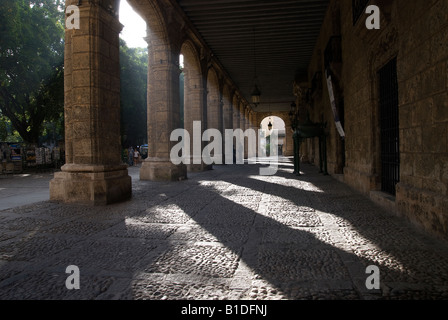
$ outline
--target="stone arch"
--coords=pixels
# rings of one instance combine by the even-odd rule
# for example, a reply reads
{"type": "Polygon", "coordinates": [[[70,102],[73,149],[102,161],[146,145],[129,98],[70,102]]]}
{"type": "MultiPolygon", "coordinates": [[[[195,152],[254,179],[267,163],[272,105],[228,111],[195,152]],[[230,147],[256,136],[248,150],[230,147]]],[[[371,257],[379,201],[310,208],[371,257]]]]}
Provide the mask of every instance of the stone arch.
{"type": "Polygon", "coordinates": [[[183,71],[185,75],[185,100],[184,104],[185,112],[185,128],[192,134],[192,129],[193,121],[204,121],[203,98],[203,80],[198,51],[191,41],[187,40],[182,44],[180,52],[184,58],[184,66],[183,71]]]}
{"type": "Polygon", "coordinates": [[[148,44],[148,90],[147,94],[148,112],[147,120],[148,134],[148,157],[156,157],[158,148],[157,141],[158,121],[154,118],[155,114],[152,110],[157,109],[162,112],[164,106],[162,95],[151,93],[154,91],[168,85],[161,82],[167,78],[162,76],[163,72],[160,67],[167,64],[171,59],[169,54],[171,50],[169,42],[168,33],[164,20],[163,14],[156,1],[147,1],[143,4],[133,0],[128,0],[129,5],[138,13],[143,17],[147,25],[147,36],[145,39],[148,44]]]}
{"type": "Polygon", "coordinates": [[[279,112],[273,111],[275,112],[261,112],[257,113],[256,118],[256,122],[259,127],[264,118],[273,117],[278,117],[284,122],[285,126],[285,134],[283,150],[283,155],[286,156],[292,156],[294,153],[294,148],[292,134],[293,134],[288,112],[279,112]]]}
{"type": "Polygon", "coordinates": [[[129,4],[143,17],[147,24],[148,62],[148,158],[143,162],[139,177],[143,180],[161,181],[186,179],[186,165],[174,165],[170,159],[170,151],[177,142],[170,139],[172,132],[181,127],[179,80],[180,71],[179,62],[180,46],[172,32],[170,33],[168,27],[169,23],[170,30],[177,29],[176,22],[172,18],[172,11],[159,0],[143,1],[139,0],[129,0],[129,4]]]}
{"type": "MultiPolygon", "coordinates": [[[[207,74],[207,129],[216,129],[221,133],[221,137],[223,137],[223,125],[222,108],[220,86],[219,75],[213,66],[208,69],[207,74]]],[[[218,157],[223,157],[223,150],[218,150],[214,149],[214,155],[218,157]]]]}
{"type": "MultiPolygon", "coordinates": [[[[146,40],[148,43],[149,64],[154,64],[157,60],[161,60],[165,61],[172,57],[169,53],[173,51],[174,48],[170,42],[168,29],[166,23],[168,20],[158,1],[152,1],[148,0],[144,1],[132,0],[127,0],[129,4],[145,21],[147,25],[147,35],[146,40]]],[[[177,58],[173,59],[177,61],[177,58]]]]}
{"type": "MultiPolygon", "coordinates": [[[[193,159],[194,144],[193,127],[194,122],[199,121],[201,124],[201,136],[206,126],[206,112],[204,104],[204,81],[200,58],[200,51],[190,39],[186,39],[181,46],[180,53],[184,58],[184,66],[183,70],[184,74],[184,127],[190,135],[190,147],[191,159],[187,167],[189,171],[203,171],[208,167],[202,163],[202,159],[193,159]]],[[[202,150],[204,146],[203,142],[201,150],[202,150]]]]}
{"type": "Polygon", "coordinates": [[[279,146],[278,155],[282,155],[284,154],[284,150],[286,147],[286,125],[285,121],[281,118],[277,116],[273,115],[269,115],[262,120],[260,124],[259,123],[260,128],[264,134],[264,136],[268,136],[273,132],[268,129],[268,124],[272,124],[274,130],[278,130],[278,144],[279,146]]]}

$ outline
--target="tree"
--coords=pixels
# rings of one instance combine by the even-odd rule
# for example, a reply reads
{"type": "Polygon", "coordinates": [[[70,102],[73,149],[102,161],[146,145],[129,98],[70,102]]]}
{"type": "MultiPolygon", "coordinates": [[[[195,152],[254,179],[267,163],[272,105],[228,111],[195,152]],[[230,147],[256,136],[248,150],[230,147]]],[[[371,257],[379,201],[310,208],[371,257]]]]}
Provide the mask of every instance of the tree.
{"type": "Polygon", "coordinates": [[[123,146],[134,146],[143,144],[147,142],[147,81],[148,59],[147,49],[139,48],[128,48],[124,40],[120,39],[120,55],[121,99],[121,127],[123,139],[123,146]]]}
{"type": "Polygon", "coordinates": [[[8,120],[7,118],[1,115],[0,116],[0,141],[5,141],[7,140],[8,132],[7,122],[8,120]]]}
{"type": "Polygon", "coordinates": [[[64,45],[64,14],[61,0],[1,0],[0,6],[0,113],[9,119],[24,141],[31,143],[37,143],[45,121],[60,119],[63,111],[63,67],[64,45]]]}

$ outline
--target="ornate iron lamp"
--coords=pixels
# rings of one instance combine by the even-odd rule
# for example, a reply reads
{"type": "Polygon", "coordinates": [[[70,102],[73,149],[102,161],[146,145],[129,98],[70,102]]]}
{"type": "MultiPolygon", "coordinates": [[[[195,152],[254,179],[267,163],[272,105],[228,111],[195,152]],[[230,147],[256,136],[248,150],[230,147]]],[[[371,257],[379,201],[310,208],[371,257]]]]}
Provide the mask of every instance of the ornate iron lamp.
{"type": "Polygon", "coordinates": [[[291,105],[289,114],[289,118],[291,123],[291,127],[294,132],[297,127],[298,123],[298,119],[297,106],[295,102],[292,102],[291,105]]]}
{"type": "Polygon", "coordinates": [[[271,118],[269,121],[268,127],[269,131],[271,131],[273,127],[273,125],[271,121],[271,118]]]}
{"type": "MultiPolygon", "coordinates": [[[[252,103],[257,107],[259,105],[260,101],[261,92],[260,91],[256,83],[254,84],[254,88],[251,94],[252,103]]],[[[256,82],[255,80],[254,82],[256,82]]],[[[255,78],[256,80],[256,77],[255,78]]]]}

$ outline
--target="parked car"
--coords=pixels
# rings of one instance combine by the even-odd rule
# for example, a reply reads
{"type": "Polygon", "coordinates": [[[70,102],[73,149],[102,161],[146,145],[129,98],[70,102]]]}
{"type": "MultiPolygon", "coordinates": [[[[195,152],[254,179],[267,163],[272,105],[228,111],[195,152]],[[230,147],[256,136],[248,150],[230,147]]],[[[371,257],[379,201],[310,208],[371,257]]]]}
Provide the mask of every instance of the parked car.
{"type": "Polygon", "coordinates": [[[148,144],[143,144],[145,145],[140,146],[140,150],[139,151],[142,159],[146,159],[148,156],[148,144]]]}

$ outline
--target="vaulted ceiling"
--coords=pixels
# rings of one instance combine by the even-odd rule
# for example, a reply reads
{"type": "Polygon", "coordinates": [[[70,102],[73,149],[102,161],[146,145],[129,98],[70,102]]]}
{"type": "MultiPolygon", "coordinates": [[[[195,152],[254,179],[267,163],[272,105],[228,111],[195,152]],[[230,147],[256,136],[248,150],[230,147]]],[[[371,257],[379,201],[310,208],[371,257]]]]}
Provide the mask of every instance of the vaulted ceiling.
{"type": "Polygon", "coordinates": [[[257,73],[262,102],[256,111],[289,110],[290,103],[294,100],[293,89],[293,82],[296,76],[306,77],[308,65],[330,0],[176,0],[201,36],[244,95],[248,102],[253,88],[255,72],[257,73]]]}

